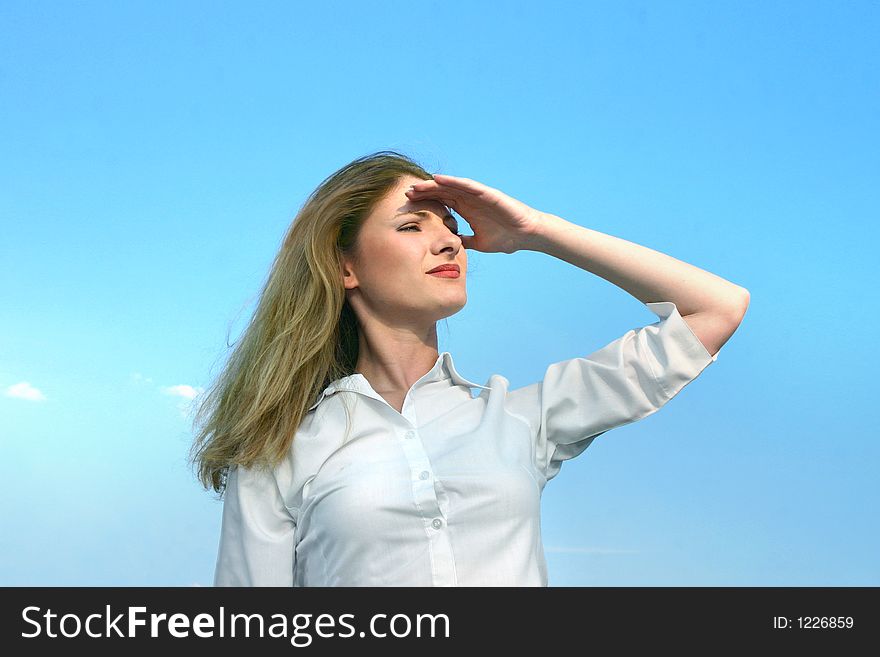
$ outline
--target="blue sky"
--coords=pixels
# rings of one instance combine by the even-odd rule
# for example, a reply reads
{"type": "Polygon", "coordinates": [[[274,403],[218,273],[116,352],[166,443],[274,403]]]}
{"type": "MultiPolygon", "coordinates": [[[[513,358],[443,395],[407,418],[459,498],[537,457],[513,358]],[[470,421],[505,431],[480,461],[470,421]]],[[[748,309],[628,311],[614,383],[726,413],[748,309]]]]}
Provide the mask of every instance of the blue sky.
{"type": "MultiPolygon", "coordinates": [[[[247,318],[285,230],[307,196],[325,176],[360,155],[385,148],[407,153],[431,171],[473,178],[575,223],[662,251],[750,289],[751,305],[742,326],[707,370],[657,414],[604,434],[548,484],[543,497],[543,534],[552,586],[710,585],[773,586],[880,585],[878,447],[873,388],[878,366],[876,339],[880,84],[880,5],[876,2],[535,2],[221,3],[217,2],[4,2],[0,8],[0,263],[0,442],[9,467],[0,482],[4,531],[0,533],[0,585],[210,585],[213,573],[222,506],[196,483],[185,461],[192,434],[186,405],[212,378],[247,318]]],[[[516,387],[538,380],[548,364],[588,353],[655,318],[637,299],[599,277],[542,253],[488,254],[469,251],[469,303],[439,327],[440,348],[452,351],[461,374],[480,383],[500,372],[516,387]]]]}

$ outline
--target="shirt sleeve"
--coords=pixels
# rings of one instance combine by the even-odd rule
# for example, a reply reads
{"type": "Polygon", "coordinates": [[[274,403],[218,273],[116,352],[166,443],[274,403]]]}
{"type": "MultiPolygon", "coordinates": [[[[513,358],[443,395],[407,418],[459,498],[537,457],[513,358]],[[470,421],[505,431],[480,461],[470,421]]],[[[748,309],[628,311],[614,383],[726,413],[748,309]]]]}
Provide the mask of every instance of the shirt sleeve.
{"type": "Polygon", "coordinates": [[[717,359],[717,354],[711,355],[681,316],[673,302],[652,302],[644,305],[661,320],[627,333],[589,355],[551,364],[546,370],[542,381],[508,392],[508,410],[527,421],[531,427],[535,464],[548,481],[557,475],[563,462],[579,455],[601,434],[611,429],[634,422],[656,412],[717,359]]]}
{"type": "Polygon", "coordinates": [[[285,506],[272,471],[232,466],[228,473],[223,508],[221,533],[213,586],[293,586],[295,562],[295,520],[285,506]]]}

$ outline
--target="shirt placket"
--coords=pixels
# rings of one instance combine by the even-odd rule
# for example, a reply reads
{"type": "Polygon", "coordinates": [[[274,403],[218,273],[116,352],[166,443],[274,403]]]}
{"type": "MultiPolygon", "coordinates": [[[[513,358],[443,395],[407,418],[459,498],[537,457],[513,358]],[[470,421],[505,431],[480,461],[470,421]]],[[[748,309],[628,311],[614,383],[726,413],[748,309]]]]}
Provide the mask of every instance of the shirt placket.
{"type": "Polygon", "coordinates": [[[407,393],[402,408],[402,415],[411,427],[400,432],[400,439],[409,467],[413,498],[418,509],[429,545],[432,573],[432,585],[437,586],[457,586],[457,581],[453,549],[447,523],[447,515],[441,507],[439,503],[435,486],[435,473],[424,446],[418,426],[413,404],[407,393]]]}

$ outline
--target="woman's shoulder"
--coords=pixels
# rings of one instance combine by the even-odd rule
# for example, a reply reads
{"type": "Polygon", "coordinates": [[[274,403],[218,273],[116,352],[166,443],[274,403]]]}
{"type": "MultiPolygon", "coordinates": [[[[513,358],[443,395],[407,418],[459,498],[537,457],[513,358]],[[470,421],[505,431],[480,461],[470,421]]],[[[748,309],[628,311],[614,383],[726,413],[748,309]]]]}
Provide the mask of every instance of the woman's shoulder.
{"type": "Polygon", "coordinates": [[[345,431],[344,427],[337,427],[338,419],[332,408],[337,400],[329,398],[316,409],[305,415],[284,457],[275,467],[273,472],[280,492],[288,509],[298,509],[302,501],[302,489],[305,484],[320,468],[330,455],[342,445],[342,438],[345,431]]]}

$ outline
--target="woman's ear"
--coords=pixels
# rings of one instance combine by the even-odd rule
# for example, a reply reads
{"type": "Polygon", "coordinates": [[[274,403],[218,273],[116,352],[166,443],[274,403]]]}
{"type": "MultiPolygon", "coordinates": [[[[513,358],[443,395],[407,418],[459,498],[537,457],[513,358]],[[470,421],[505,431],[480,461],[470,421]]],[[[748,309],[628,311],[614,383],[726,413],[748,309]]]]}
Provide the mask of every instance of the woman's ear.
{"type": "Polygon", "coordinates": [[[356,288],[358,285],[357,278],[353,271],[352,264],[345,257],[342,262],[341,272],[344,288],[347,290],[356,288]]]}

